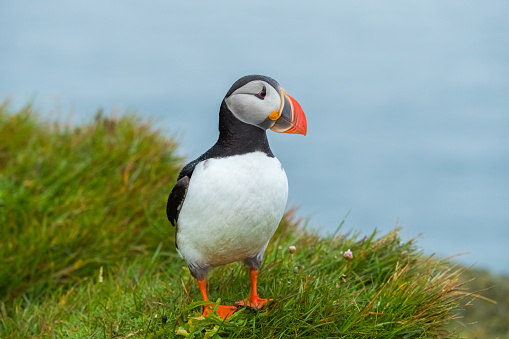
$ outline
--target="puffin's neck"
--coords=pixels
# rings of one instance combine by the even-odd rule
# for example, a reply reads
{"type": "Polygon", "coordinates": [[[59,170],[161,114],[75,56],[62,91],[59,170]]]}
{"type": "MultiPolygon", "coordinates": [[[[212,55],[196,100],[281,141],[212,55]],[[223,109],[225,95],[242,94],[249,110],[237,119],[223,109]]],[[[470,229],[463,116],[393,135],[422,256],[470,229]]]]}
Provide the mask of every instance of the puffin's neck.
{"type": "Polygon", "coordinates": [[[270,149],[266,133],[266,131],[260,128],[243,122],[236,118],[227,106],[223,99],[219,114],[219,137],[215,146],[220,148],[229,155],[236,155],[259,151],[266,153],[269,157],[274,157],[270,149]]]}

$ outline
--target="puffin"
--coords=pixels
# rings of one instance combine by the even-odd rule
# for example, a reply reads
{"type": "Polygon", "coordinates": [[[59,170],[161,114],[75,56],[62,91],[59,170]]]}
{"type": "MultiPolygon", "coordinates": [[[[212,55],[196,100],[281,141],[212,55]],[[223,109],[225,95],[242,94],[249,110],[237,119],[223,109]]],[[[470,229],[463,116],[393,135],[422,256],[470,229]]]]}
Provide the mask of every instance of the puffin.
{"type": "MultiPolygon", "coordinates": [[[[170,222],[175,228],[175,243],[178,253],[186,262],[191,274],[196,280],[204,301],[208,301],[206,277],[210,267],[241,261],[249,268],[250,284],[250,297],[231,305],[219,305],[217,315],[226,319],[236,311],[238,306],[247,306],[259,309],[268,301],[257,294],[257,279],[265,251],[285,212],[288,195],[288,183],[285,171],[270,149],[266,131],[270,128],[273,132],[306,135],[307,131],[306,117],[299,103],[294,99],[271,77],[260,75],[247,75],[237,80],[228,91],[221,103],[219,113],[219,136],[216,143],[203,154],[183,167],[168,198],[166,212],[170,222]]],[[[211,305],[205,305],[203,316],[212,314],[211,305]]]]}

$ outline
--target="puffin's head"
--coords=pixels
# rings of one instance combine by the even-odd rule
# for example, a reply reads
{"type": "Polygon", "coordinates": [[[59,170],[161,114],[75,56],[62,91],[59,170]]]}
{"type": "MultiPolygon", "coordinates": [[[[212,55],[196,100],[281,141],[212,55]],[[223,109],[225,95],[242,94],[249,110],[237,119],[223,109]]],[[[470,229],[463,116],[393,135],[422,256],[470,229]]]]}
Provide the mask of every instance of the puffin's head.
{"type": "Polygon", "coordinates": [[[306,118],[302,109],[298,102],[286,93],[279,83],[272,78],[260,75],[248,75],[237,80],[232,86],[226,95],[224,100],[228,108],[237,119],[245,123],[256,126],[265,130],[269,128],[275,132],[301,134],[306,135],[307,129],[307,125],[306,118]]]}

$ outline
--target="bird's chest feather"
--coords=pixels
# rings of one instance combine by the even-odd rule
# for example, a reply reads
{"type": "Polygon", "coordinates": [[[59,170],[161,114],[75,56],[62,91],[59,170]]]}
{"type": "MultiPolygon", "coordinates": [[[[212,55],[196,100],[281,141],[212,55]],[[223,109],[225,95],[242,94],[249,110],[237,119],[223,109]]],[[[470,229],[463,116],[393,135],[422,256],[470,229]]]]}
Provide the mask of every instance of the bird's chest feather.
{"type": "Polygon", "coordinates": [[[283,215],[287,203],[288,187],[286,175],[279,161],[259,152],[225,158],[207,160],[197,165],[190,182],[186,198],[179,216],[177,240],[181,254],[189,261],[198,261],[208,260],[212,266],[244,259],[261,251],[272,236],[283,215]]]}

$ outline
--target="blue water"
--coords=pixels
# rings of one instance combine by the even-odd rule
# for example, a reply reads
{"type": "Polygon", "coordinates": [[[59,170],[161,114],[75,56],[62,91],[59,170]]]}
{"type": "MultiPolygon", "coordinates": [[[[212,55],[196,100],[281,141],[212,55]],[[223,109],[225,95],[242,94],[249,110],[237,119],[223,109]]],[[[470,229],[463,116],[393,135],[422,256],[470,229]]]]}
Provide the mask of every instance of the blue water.
{"type": "Polygon", "coordinates": [[[11,98],[14,108],[32,100],[46,117],[65,119],[72,115],[75,122],[89,121],[97,108],[137,111],[153,120],[157,128],[181,141],[181,152],[191,159],[205,151],[217,139],[217,114],[220,102],[231,84],[241,75],[257,73],[273,76],[302,106],[308,117],[308,136],[270,135],[271,148],[286,168],[290,183],[290,204],[300,206],[299,215],[310,216],[311,226],[332,232],[350,210],[344,229],[370,233],[376,228],[385,233],[400,224],[405,240],[422,234],[417,242],[426,252],[446,256],[467,252],[456,261],[508,273],[509,207],[509,31],[508,1],[429,1],[418,3],[403,1],[378,2],[294,1],[243,3],[233,1],[147,2],[116,0],[77,2],[51,0],[43,2],[21,0],[0,5],[0,100],[11,98]]]}

